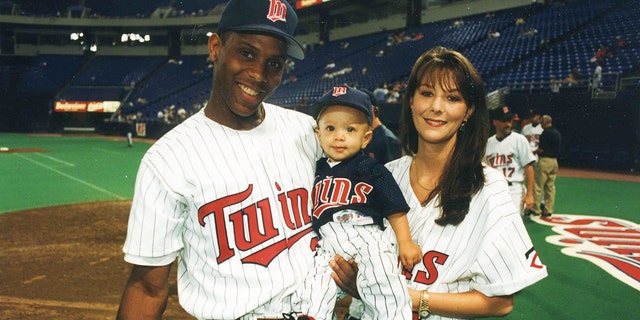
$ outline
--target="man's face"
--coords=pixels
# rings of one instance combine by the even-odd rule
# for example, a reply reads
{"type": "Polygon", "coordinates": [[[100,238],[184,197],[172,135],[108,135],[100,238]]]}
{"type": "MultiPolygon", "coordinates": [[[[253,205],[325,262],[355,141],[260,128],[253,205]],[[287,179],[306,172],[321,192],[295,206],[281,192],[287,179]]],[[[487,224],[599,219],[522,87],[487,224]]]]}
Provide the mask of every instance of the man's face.
{"type": "Polygon", "coordinates": [[[253,118],[260,109],[262,102],[270,96],[280,84],[285,64],[287,44],[284,40],[269,35],[228,32],[221,38],[216,34],[211,36],[209,45],[210,57],[214,64],[214,70],[212,100],[216,117],[232,118],[253,118]]]}
{"type": "Polygon", "coordinates": [[[535,126],[537,126],[540,122],[540,116],[541,115],[538,114],[534,115],[531,119],[531,123],[535,126]]]}
{"type": "Polygon", "coordinates": [[[498,138],[502,138],[510,134],[512,130],[513,122],[513,118],[505,118],[507,119],[503,119],[499,120],[495,119],[493,121],[496,131],[496,135],[498,138]]]}

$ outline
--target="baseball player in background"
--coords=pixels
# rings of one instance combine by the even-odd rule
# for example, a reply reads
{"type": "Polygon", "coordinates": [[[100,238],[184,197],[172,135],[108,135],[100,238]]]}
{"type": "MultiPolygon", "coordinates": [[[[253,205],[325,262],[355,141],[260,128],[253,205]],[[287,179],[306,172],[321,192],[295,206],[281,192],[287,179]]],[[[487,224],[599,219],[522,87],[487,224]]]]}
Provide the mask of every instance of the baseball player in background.
{"type": "Polygon", "coordinates": [[[333,320],[334,307],[338,294],[338,287],[332,279],[329,264],[336,254],[354,259],[360,267],[357,283],[367,319],[402,319],[411,320],[411,306],[404,277],[398,264],[398,259],[408,271],[421,259],[421,248],[412,241],[406,214],[409,208],[400,190],[388,170],[380,163],[362,151],[371,139],[372,105],[367,94],[357,89],[346,86],[338,86],[323,96],[311,107],[311,114],[317,118],[316,135],[326,156],[317,161],[314,190],[312,194],[313,204],[313,226],[320,238],[312,272],[306,280],[302,296],[302,313],[313,315],[316,320],[333,320]],[[388,221],[397,239],[393,241],[383,235],[383,222],[388,221]]]}
{"type": "Polygon", "coordinates": [[[486,146],[485,159],[486,163],[502,172],[506,179],[509,186],[509,191],[514,203],[519,210],[521,215],[532,208],[534,203],[533,193],[534,189],[534,165],[536,158],[530,148],[529,143],[524,136],[516,132],[512,132],[512,128],[514,115],[508,106],[504,106],[492,110],[493,123],[496,133],[488,139],[486,146]]]}
{"type": "Polygon", "coordinates": [[[540,113],[535,109],[529,109],[529,123],[525,124],[522,129],[520,133],[528,140],[531,150],[536,156],[536,161],[538,156],[534,153],[538,148],[540,135],[542,134],[543,130],[542,126],[540,124],[540,113]]]}
{"type": "MultiPolygon", "coordinates": [[[[422,247],[422,261],[406,274],[413,308],[419,319],[443,319],[503,316],[512,311],[515,293],[547,276],[546,267],[541,264],[517,209],[511,201],[505,180],[501,173],[483,163],[484,151],[489,135],[489,121],[484,84],[479,74],[467,59],[458,52],[439,47],[426,51],[416,62],[408,78],[407,89],[403,99],[400,136],[405,156],[386,165],[398,183],[411,209],[407,215],[413,240],[422,247]]],[[[359,272],[357,263],[338,257],[331,263],[337,284],[354,297],[358,295],[354,282],[355,276],[359,272]]]]}
{"type": "Polygon", "coordinates": [[[300,287],[313,262],[312,240],[316,238],[312,231],[310,211],[315,162],[322,153],[313,131],[315,121],[310,116],[263,102],[280,85],[287,55],[302,60],[305,51],[292,37],[297,24],[296,13],[286,0],[230,0],[222,13],[217,32],[209,37],[209,57],[214,64],[212,92],[207,106],[163,136],[144,155],[139,168],[124,248],[125,258],[133,267],[122,297],[118,314],[118,319],[160,319],[169,294],[168,279],[172,265],[177,257],[178,293],[181,307],[198,319],[243,319],[283,318],[283,313],[294,312],[292,292],[300,287]]]}
{"type": "Polygon", "coordinates": [[[402,150],[398,139],[394,133],[383,124],[379,117],[380,113],[378,103],[379,103],[374,94],[367,90],[360,90],[367,94],[371,100],[372,104],[372,124],[373,134],[369,143],[364,149],[364,152],[377,160],[382,164],[385,164],[402,156],[402,150]]]}

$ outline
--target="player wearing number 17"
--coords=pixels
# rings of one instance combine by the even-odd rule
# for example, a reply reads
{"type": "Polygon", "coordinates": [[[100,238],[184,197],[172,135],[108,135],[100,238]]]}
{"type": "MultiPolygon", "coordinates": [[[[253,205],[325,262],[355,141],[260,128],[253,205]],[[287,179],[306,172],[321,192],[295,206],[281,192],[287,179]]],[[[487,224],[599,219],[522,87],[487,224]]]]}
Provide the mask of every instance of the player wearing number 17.
{"type": "Polygon", "coordinates": [[[514,203],[522,215],[533,207],[534,175],[534,170],[533,165],[536,161],[536,157],[531,150],[527,138],[516,132],[512,132],[513,122],[515,115],[508,106],[504,106],[492,110],[491,115],[493,119],[493,123],[496,133],[488,139],[485,154],[485,159],[486,163],[502,172],[507,180],[509,187],[509,192],[514,203]]]}

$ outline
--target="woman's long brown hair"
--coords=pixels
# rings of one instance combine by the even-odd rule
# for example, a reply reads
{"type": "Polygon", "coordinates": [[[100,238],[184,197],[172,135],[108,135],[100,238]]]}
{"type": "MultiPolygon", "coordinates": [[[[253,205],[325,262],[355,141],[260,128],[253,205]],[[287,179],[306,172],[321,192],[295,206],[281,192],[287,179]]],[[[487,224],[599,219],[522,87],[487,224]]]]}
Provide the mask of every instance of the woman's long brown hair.
{"type": "Polygon", "coordinates": [[[401,127],[400,138],[403,149],[406,154],[413,155],[417,154],[419,135],[412,118],[411,109],[411,99],[421,83],[436,84],[446,89],[457,88],[467,105],[475,109],[464,126],[458,131],[457,138],[452,157],[446,165],[437,187],[433,190],[433,195],[439,195],[442,212],[436,223],[440,225],[456,225],[463,221],[468,212],[472,196],[484,186],[484,176],[482,162],[489,133],[489,117],[486,100],[486,93],[484,83],[476,69],[465,56],[456,51],[440,47],[435,47],[421,55],[414,64],[408,80],[407,87],[403,100],[400,123],[401,127]],[[449,79],[453,79],[454,83],[448,83],[449,79]]]}

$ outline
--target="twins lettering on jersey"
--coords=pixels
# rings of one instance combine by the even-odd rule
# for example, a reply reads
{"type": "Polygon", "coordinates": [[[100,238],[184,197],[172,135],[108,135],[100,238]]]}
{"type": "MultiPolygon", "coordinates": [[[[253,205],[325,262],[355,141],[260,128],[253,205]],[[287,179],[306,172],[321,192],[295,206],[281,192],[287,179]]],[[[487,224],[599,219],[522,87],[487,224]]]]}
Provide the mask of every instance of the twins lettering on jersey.
{"type": "MultiPolygon", "coordinates": [[[[449,258],[449,255],[445,253],[432,250],[425,253],[422,258],[422,263],[426,269],[417,271],[414,276],[410,270],[403,268],[403,273],[407,280],[413,280],[414,282],[426,285],[430,285],[436,282],[439,276],[438,270],[439,266],[444,266],[449,258]]],[[[540,269],[544,267],[539,258],[533,246],[526,252],[522,253],[523,256],[529,264],[530,268],[540,269]]]]}
{"type": "MultiPolygon", "coordinates": [[[[239,210],[226,215],[224,209],[239,204],[250,198],[253,191],[253,184],[249,184],[245,190],[204,204],[198,211],[198,221],[203,228],[207,223],[205,219],[214,225],[218,248],[217,262],[221,264],[237,254],[242,254],[242,263],[254,263],[265,267],[278,255],[294,244],[311,231],[310,224],[312,219],[308,214],[308,192],[304,187],[278,193],[277,204],[273,204],[270,199],[266,198],[245,206],[239,210]],[[299,230],[296,234],[288,238],[284,238],[253,253],[253,249],[280,236],[282,232],[276,226],[274,221],[281,221],[272,215],[279,210],[272,210],[273,206],[279,206],[285,226],[291,230],[299,230]],[[233,233],[229,234],[226,229],[229,222],[233,228],[233,233]]],[[[277,190],[281,192],[281,187],[276,183],[277,190]]]]}
{"type": "Polygon", "coordinates": [[[505,155],[501,154],[494,153],[486,156],[485,159],[486,161],[491,167],[499,169],[502,168],[504,176],[508,178],[512,177],[513,173],[515,172],[515,168],[510,166],[514,161],[514,155],[512,154],[505,155]]]}
{"type": "Polygon", "coordinates": [[[366,203],[368,194],[373,190],[373,186],[364,182],[359,182],[354,185],[351,180],[344,178],[340,178],[326,177],[326,178],[316,183],[313,190],[312,196],[314,209],[313,214],[314,218],[319,218],[322,214],[326,210],[334,207],[360,203],[366,203]]]}

